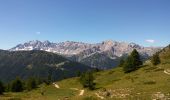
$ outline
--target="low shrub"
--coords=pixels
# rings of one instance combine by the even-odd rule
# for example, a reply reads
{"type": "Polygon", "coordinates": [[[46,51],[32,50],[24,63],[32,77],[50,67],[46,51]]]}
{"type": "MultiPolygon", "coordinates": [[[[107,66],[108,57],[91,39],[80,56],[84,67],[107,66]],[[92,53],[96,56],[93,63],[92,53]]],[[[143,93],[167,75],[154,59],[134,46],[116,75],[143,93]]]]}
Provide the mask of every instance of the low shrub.
{"type": "Polygon", "coordinates": [[[147,85],[151,85],[156,84],[156,82],[151,80],[149,81],[144,81],[143,84],[147,85]]]}

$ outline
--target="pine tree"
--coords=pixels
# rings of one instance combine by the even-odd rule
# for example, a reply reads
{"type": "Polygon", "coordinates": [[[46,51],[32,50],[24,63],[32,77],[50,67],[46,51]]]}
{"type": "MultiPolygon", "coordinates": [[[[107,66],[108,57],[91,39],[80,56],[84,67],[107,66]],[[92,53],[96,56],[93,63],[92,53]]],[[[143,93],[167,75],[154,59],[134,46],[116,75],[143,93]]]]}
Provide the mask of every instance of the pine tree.
{"type": "Polygon", "coordinates": [[[132,58],[133,57],[129,56],[124,64],[123,68],[125,73],[128,73],[135,70],[135,66],[133,64],[132,58]]]}
{"type": "Polygon", "coordinates": [[[0,95],[3,94],[3,93],[5,90],[3,83],[0,81],[0,95]]]}
{"type": "Polygon", "coordinates": [[[161,63],[159,56],[159,54],[155,53],[157,54],[154,54],[151,60],[151,61],[153,65],[157,65],[161,63]]]}
{"type": "Polygon", "coordinates": [[[85,88],[89,88],[91,90],[95,89],[94,78],[93,73],[91,72],[87,72],[83,74],[82,74],[80,78],[80,82],[83,86],[85,88]]]}
{"type": "Polygon", "coordinates": [[[125,62],[123,67],[124,67],[125,74],[126,73],[128,73],[134,71],[138,69],[141,64],[142,66],[142,61],[140,60],[140,56],[136,49],[134,49],[131,54],[130,54],[125,62]]]}
{"type": "Polygon", "coordinates": [[[48,75],[46,79],[44,79],[44,83],[47,85],[50,85],[52,82],[52,70],[49,70],[48,73],[48,75]]]}
{"type": "Polygon", "coordinates": [[[11,87],[11,91],[14,92],[22,92],[23,90],[23,85],[22,81],[18,78],[16,78],[13,82],[12,80],[11,87]]]}
{"type": "Polygon", "coordinates": [[[29,78],[26,84],[27,91],[28,89],[29,91],[36,88],[37,86],[37,84],[35,78],[29,78]]]}
{"type": "Polygon", "coordinates": [[[6,84],[5,88],[6,86],[5,91],[8,92],[9,92],[11,87],[10,83],[6,84]]]}
{"type": "Polygon", "coordinates": [[[141,65],[142,65],[142,61],[140,60],[140,56],[137,50],[135,49],[134,49],[131,54],[132,59],[133,63],[134,66],[137,67],[141,65]]]}

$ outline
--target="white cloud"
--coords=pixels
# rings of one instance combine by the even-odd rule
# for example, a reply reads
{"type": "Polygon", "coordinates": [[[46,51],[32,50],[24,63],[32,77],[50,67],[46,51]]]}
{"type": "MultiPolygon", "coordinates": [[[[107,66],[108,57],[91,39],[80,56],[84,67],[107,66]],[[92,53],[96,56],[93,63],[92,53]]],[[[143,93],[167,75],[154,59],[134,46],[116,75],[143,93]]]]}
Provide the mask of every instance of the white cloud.
{"type": "Polygon", "coordinates": [[[40,35],[42,33],[40,32],[36,32],[37,35],[40,35]]]}
{"type": "Polygon", "coordinates": [[[147,41],[145,42],[151,43],[155,43],[155,40],[151,39],[148,39],[144,41],[147,41]]]}

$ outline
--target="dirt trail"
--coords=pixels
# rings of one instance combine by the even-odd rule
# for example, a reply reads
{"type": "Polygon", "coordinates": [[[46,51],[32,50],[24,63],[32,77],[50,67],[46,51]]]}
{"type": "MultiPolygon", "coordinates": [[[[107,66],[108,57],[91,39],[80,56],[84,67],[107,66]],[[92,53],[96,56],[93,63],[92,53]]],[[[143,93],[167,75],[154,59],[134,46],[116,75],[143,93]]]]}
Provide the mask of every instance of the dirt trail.
{"type": "Polygon", "coordinates": [[[77,88],[69,88],[72,90],[80,91],[79,96],[85,95],[84,94],[85,90],[80,90],[77,88]]]}
{"type": "Polygon", "coordinates": [[[72,90],[77,90],[78,91],[80,89],[76,88],[69,88],[72,90]]]}
{"type": "Polygon", "coordinates": [[[79,93],[80,96],[84,95],[84,90],[80,90],[80,95],[79,93]]]}
{"type": "MultiPolygon", "coordinates": [[[[83,96],[85,91],[86,90],[80,90],[79,96],[83,96]]],[[[53,84],[54,86],[59,89],[60,88],[58,84],[54,83],[53,84]]],[[[77,88],[71,88],[69,89],[79,91],[79,89],[77,88]]]]}
{"type": "Polygon", "coordinates": [[[103,99],[105,98],[101,96],[97,93],[95,93],[98,98],[103,99]]]}
{"type": "Polygon", "coordinates": [[[54,83],[53,84],[56,88],[60,88],[58,84],[54,83]]]}
{"type": "Polygon", "coordinates": [[[170,70],[168,69],[163,71],[165,72],[164,73],[168,75],[170,75],[170,70]]]}

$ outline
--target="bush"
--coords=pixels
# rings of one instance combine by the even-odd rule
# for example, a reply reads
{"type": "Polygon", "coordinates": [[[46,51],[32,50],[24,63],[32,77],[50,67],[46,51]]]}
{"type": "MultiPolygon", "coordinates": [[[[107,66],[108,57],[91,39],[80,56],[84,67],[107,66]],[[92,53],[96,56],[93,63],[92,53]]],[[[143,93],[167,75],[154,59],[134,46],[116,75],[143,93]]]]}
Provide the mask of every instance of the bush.
{"type": "Polygon", "coordinates": [[[144,81],[143,83],[147,85],[152,85],[157,83],[154,81],[144,81]]]}
{"type": "Polygon", "coordinates": [[[109,74],[113,74],[115,71],[112,70],[107,73],[109,74]]]}
{"type": "Polygon", "coordinates": [[[96,68],[91,71],[93,72],[97,72],[102,71],[100,69],[96,68]]]}

